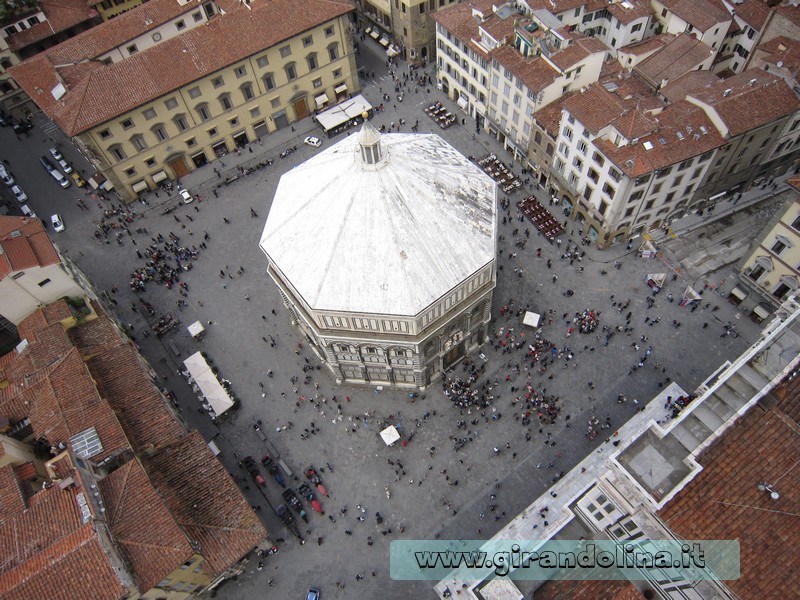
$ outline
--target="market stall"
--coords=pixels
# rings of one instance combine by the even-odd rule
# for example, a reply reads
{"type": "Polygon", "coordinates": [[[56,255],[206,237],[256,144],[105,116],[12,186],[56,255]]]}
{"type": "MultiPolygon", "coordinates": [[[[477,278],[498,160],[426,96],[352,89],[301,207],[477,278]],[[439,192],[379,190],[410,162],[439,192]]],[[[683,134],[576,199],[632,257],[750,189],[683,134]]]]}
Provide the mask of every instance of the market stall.
{"type": "Polygon", "coordinates": [[[387,446],[391,446],[400,439],[400,435],[395,426],[391,425],[390,426],[381,431],[380,435],[383,440],[387,446]]]}
{"type": "Polygon", "coordinates": [[[209,413],[212,418],[220,416],[234,406],[234,402],[217,377],[213,372],[201,352],[196,352],[184,361],[187,378],[194,391],[199,394],[198,398],[204,402],[203,406],[209,413]]]}
{"type": "Polygon", "coordinates": [[[527,311],[524,316],[523,320],[523,324],[534,328],[538,328],[541,320],[541,315],[528,311],[527,311]]]}
{"type": "Polygon", "coordinates": [[[205,329],[200,321],[196,321],[187,327],[188,332],[194,339],[198,341],[202,339],[205,333],[205,329]]]}
{"type": "Polygon", "coordinates": [[[644,279],[647,284],[651,288],[656,292],[660,291],[665,283],[666,277],[666,273],[657,273],[653,274],[647,274],[644,279]]]}
{"type": "Polygon", "coordinates": [[[328,110],[318,113],[314,118],[326,134],[330,137],[361,123],[373,116],[374,112],[373,108],[362,95],[357,95],[342,102],[336,106],[328,110]]]}

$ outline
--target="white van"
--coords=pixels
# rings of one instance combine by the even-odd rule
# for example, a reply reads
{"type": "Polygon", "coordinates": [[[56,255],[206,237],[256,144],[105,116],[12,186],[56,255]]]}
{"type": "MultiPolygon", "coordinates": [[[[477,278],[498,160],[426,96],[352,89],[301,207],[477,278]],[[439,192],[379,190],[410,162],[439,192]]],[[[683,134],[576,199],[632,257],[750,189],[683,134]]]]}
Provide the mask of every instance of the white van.
{"type": "Polygon", "coordinates": [[[71,185],[70,181],[66,178],[57,170],[53,170],[48,172],[59,184],[63,188],[67,188],[71,185]]]}

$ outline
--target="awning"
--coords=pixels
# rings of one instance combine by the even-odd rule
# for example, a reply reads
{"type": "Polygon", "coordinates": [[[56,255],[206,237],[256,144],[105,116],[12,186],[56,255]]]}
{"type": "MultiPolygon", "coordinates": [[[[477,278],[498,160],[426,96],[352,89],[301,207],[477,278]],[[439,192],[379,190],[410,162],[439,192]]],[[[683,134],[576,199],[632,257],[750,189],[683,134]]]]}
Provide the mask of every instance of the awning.
{"type": "Polygon", "coordinates": [[[753,309],[753,313],[762,319],[767,318],[770,314],[771,311],[762,305],[758,305],[753,309]]]}
{"type": "Polygon", "coordinates": [[[387,57],[388,55],[391,59],[392,58],[400,54],[400,50],[393,46],[389,46],[386,51],[387,57]]]}
{"type": "Polygon", "coordinates": [[[367,34],[371,34],[372,30],[372,28],[371,27],[367,27],[365,30],[366,35],[367,34]]]}
{"type": "Polygon", "coordinates": [[[379,41],[380,44],[385,47],[388,47],[390,42],[389,43],[389,39],[386,37],[382,37],[379,41]]]}
{"type": "Polygon", "coordinates": [[[388,447],[394,443],[400,439],[399,433],[394,426],[390,426],[380,432],[381,437],[388,447]]]}
{"type": "Polygon", "coordinates": [[[523,324],[529,326],[533,327],[535,328],[539,326],[541,316],[539,314],[527,311],[523,319],[523,324]]]}
{"type": "Polygon", "coordinates": [[[378,32],[374,30],[372,30],[369,34],[373,39],[377,40],[380,36],[378,32]]]}
{"type": "Polygon", "coordinates": [[[459,100],[458,98],[457,103],[462,109],[466,109],[469,103],[468,99],[464,96],[459,96],[459,100]]]}
{"type": "Polygon", "coordinates": [[[199,389],[206,401],[210,404],[216,415],[221,415],[234,406],[234,403],[225,389],[211,370],[201,352],[197,352],[183,362],[190,375],[194,383],[199,389]]]}
{"type": "Polygon", "coordinates": [[[145,180],[140,180],[132,185],[132,190],[136,193],[140,192],[144,190],[148,189],[148,185],[145,180]]]}
{"type": "Polygon", "coordinates": [[[747,297],[747,292],[741,288],[737,286],[731,290],[730,295],[731,295],[740,300],[742,300],[747,297]]]}
{"type": "Polygon", "coordinates": [[[328,96],[324,93],[314,98],[318,108],[323,106],[325,103],[329,102],[329,100],[328,96]]]}
{"type": "Polygon", "coordinates": [[[334,90],[336,94],[341,94],[346,92],[348,88],[346,84],[342,84],[340,85],[335,87],[334,90]]]}
{"type": "Polygon", "coordinates": [[[168,178],[167,174],[164,170],[160,170],[152,175],[152,179],[154,183],[158,183],[168,178]]]}
{"type": "Polygon", "coordinates": [[[204,333],[204,327],[200,321],[196,321],[189,325],[187,329],[191,336],[195,338],[204,333]]]}
{"type": "Polygon", "coordinates": [[[372,110],[372,106],[359,94],[347,100],[342,102],[337,106],[316,115],[316,119],[325,132],[329,132],[339,126],[344,124],[353,119],[358,118],[362,118],[364,113],[368,113],[372,110]]]}

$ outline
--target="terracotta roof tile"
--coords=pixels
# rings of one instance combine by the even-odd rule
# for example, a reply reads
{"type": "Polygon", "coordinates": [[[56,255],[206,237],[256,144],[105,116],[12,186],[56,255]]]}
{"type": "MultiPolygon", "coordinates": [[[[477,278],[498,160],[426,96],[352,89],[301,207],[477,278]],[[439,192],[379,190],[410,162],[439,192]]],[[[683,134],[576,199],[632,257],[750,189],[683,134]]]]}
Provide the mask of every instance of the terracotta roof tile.
{"type": "Polygon", "coordinates": [[[632,178],[677,163],[723,145],[725,141],[703,110],[684,100],[669,107],[653,118],[657,126],[653,133],[639,139],[637,143],[632,143],[618,147],[608,140],[602,139],[593,141],[598,149],[614,163],[616,167],[632,178]]]}
{"type": "Polygon", "coordinates": [[[559,132],[561,117],[565,102],[570,98],[580,92],[572,92],[561,97],[555,101],[540,109],[534,113],[534,118],[541,128],[545,130],[553,139],[557,138],[559,132]]]}
{"type": "Polygon", "coordinates": [[[654,15],[654,9],[648,0],[627,0],[624,2],[617,0],[606,5],[605,7],[613,17],[622,23],[627,25],[638,19],[654,15]]]}
{"type": "Polygon", "coordinates": [[[770,13],[770,7],[762,0],[744,0],[744,2],[738,3],[735,6],[736,15],[757,31],[761,31],[770,13]]]}
{"type": "Polygon", "coordinates": [[[9,464],[0,468],[0,517],[19,512],[25,509],[27,505],[26,496],[23,492],[22,484],[18,478],[14,470],[13,466],[9,464]]]}
{"type": "Polygon", "coordinates": [[[619,49],[619,52],[640,56],[652,53],[664,47],[677,36],[667,33],[663,33],[645,39],[639,42],[627,45],[619,49]]]}
{"type": "Polygon", "coordinates": [[[529,90],[537,92],[552,84],[559,75],[559,71],[542,57],[530,58],[523,57],[515,48],[508,46],[504,46],[490,51],[491,58],[497,60],[499,64],[506,68],[522,81],[529,90]]]}
{"type": "Polygon", "coordinates": [[[21,217],[0,216],[0,246],[4,252],[0,256],[0,280],[10,273],[30,268],[36,266],[45,266],[58,263],[60,259],[48,237],[40,220],[21,217]]]}
{"type": "Polygon", "coordinates": [[[774,11],[794,25],[800,26],[800,6],[794,6],[790,3],[785,3],[773,8],[774,11]]]}
{"type": "Polygon", "coordinates": [[[718,77],[710,71],[704,70],[697,71],[695,70],[687,73],[673,80],[667,85],[660,89],[660,93],[671,102],[676,102],[683,99],[688,95],[694,91],[702,89],[719,81],[718,77]]]}
{"type": "Polygon", "coordinates": [[[602,85],[596,83],[587,87],[585,91],[571,95],[563,104],[563,108],[568,111],[585,127],[595,135],[604,127],[610,124],[622,114],[625,109],[624,103],[614,95],[606,90],[602,85]]]}
{"type": "Polygon", "coordinates": [[[585,581],[553,580],[547,582],[535,590],[534,596],[535,600],[642,600],[646,597],[630,582],[615,580],[608,581],[598,580],[585,581]]]}
{"type": "Polygon", "coordinates": [[[172,515],[152,485],[138,461],[133,459],[100,481],[99,487],[106,506],[106,518],[115,542],[130,567],[139,590],[149,590],[194,555],[194,551],[172,515]]]}
{"type": "Polygon", "coordinates": [[[800,101],[782,78],[759,69],[751,69],[744,72],[713,84],[700,91],[692,92],[686,99],[710,106],[729,129],[730,135],[734,136],[772,122],[795,112],[800,108],[800,101]]]}
{"type": "Polygon", "coordinates": [[[513,15],[505,19],[501,19],[492,12],[493,2],[480,2],[472,0],[449,5],[437,11],[431,15],[432,19],[439,23],[459,40],[466,43],[483,57],[488,58],[488,52],[474,40],[480,40],[479,22],[472,16],[473,9],[490,16],[481,25],[499,42],[513,35],[515,18],[522,15],[513,15]]]}
{"type": "Polygon", "coordinates": [[[99,392],[115,412],[134,450],[138,453],[150,447],[159,447],[177,440],[183,433],[183,429],[166,405],[146,373],[135,350],[128,345],[120,345],[106,351],[89,360],[87,365],[99,392]]]}
{"type": "Polygon", "coordinates": [[[684,21],[703,32],[707,31],[716,24],[732,21],[732,17],[717,3],[707,0],[660,0],[663,5],[684,21]]]}
{"type": "Polygon", "coordinates": [[[778,63],[782,63],[782,68],[786,69],[797,79],[800,74],[800,41],[783,36],[779,36],[762,45],[758,46],[758,60],[774,65],[778,63]]]}
{"type": "Polygon", "coordinates": [[[683,539],[734,539],[740,542],[741,575],[739,579],[726,582],[728,587],[739,598],[783,598],[796,597],[797,575],[800,570],[800,548],[793,541],[800,509],[800,479],[792,470],[800,460],[800,449],[797,443],[800,426],[779,407],[767,410],[757,405],[743,416],[720,438],[697,458],[704,469],[670,501],[658,514],[667,526],[683,539]],[[758,490],[757,485],[761,481],[773,483],[781,497],[773,501],[768,494],[758,490]]]}
{"type": "MultiPolygon", "coordinates": [[[[69,135],[76,135],[150,101],[290,38],[312,27],[353,11],[354,6],[341,0],[305,0],[302,11],[297,11],[295,3],[290,0],[255,0],[246,8],[240,5],[224,15],[211,19],[205,27],[192,29],[140,52],[122,61],[94,69],[72,86],[58,102],[50,92],[59,82],[59,69],[56,65],[96,59],[100,54],[88,51],[94,47],[106,45],[93,40],[103,40],[107,26],[112,25],[116,19],[87,31],[12,68],[13,77],[43,111],[69,135]],[[228,43],[233,31],[240,41],[237,45],[228,43]]],[[[131,11],[141,18],[149,3],[131,11]]],[[[173,0],[151,0],[168,2],[173,0]]]]}
{"type": "Polygon", "coordinates": [[[217,575],[244,556],[266,537],[266,530],[229,474],[213,454],[199,433],[193,432],[174,444],[162,449],[153,456],[143,459],[143,464],[154,485],[166,502],[179,524],[189,537],[200,544],[200,553],[204,556],[211,575],[217,575]]]}
{"type": "Polygon", "coordinates": [[[663,81],[671,81],[690,71],[695,70],[715,52],[704,43],[693,36],[685,33],[681,33],[661,48],[637,64],[634,70],[642,76],[655,87],[659,86],[663,81]]]}
{"type": "Polygon", "coordinates": [[[64,300],[59,300],[39,309],[38,309],[23,319],[18,326],[18,332],[21,339],[35,340],[40,332],[48,326],[59,322],[70,317],[71,313],[69,306],[64,300]]]}
{"type": "Polygon", "coordinates": [[[9,48],[15,52],[32,44],[64,31],[74,26],[99,16],[98,12],[87,4],[86,0],[39,0],[38,5],[45,15],[47,20],[36,24],[21,32],[15,33],[8,38],[9,48]]]}
{"type": "Polygon", "coordinates": [[[607,52],[607,48],[598,38],[578,38],[565,48],[551,55],[550,59],[564,72],[576,66],[584,59],[593,54],[607,52]]]}

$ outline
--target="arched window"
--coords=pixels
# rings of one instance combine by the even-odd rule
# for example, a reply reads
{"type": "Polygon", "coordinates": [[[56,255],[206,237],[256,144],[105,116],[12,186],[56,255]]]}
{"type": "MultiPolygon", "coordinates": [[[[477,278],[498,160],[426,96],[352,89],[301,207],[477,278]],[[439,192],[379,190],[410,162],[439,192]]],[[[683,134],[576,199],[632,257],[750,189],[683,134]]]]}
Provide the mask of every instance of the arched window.
{"type": "Polygon", "coordinates": [[[115,144],[110,146],[108,150],[111,155],[112,155],[119,161],[126,160],[127,156],[124,150],[120,144],[115,144]]]}

